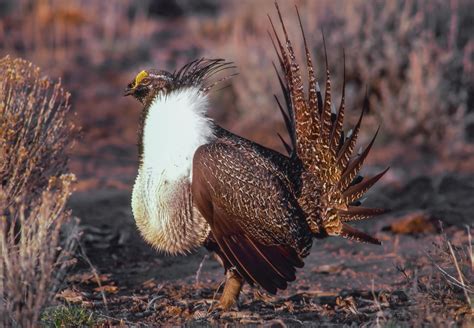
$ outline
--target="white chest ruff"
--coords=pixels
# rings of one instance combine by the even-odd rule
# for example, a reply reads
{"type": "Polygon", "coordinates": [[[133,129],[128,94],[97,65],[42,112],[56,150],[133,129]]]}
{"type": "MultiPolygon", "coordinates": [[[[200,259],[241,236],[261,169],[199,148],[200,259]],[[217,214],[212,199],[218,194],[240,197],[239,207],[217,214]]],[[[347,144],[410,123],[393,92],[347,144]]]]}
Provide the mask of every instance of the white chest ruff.
{"type": "Polygon", "coordinates": [[[171,254],[186,253],[202,245],[209,232],[209,227],[207,223],[197,210],[193,207],[189,179],[184,179],[180,181],[168,181],[152,171],[140,171],[138,175],[133,189],[132,204],[133,212],[137,225],[145,240],[159,250],[171,254]]]}
{"type": "Polygon", "coordinates": [[[168,180],[173,181],[190,176],[193,155],[199,146],[208,142],[213,136],[212,132],[211,121],[205,116],[208,106],[207,96],[203,95],[195,88],[189,88],[184,90],[174,92],[167,96],[159,96],[151,105],[144,124],[143,143],[143,168],[152,169],[158,174],[163,174],[168,180]]]}
{"type": "Polygon", "coordinates": [[[204,115],[208,105],[207,98],[194,88],[176,91],[165,97],[158,96],[155,102],[151,105],[145,121],[143,135],[143,152],[142,161],[133,190],[132,201],[132,208],[137,225],[145,240],[161,251],[174,254],[187,252],[201,245],[209,232],[209,227],[206,221],[192,205],[191,184],[192,161],[194,153],[199,146],[208,142],[213,136],[210,122],[204,115]]]}

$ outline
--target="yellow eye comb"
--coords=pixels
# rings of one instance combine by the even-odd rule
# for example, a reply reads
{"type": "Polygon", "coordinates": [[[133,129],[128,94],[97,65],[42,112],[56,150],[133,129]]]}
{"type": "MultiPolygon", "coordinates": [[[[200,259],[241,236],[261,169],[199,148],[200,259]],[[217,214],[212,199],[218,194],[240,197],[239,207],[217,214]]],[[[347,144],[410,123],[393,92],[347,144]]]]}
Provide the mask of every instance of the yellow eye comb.
{"type": "Polygon", "coordinates": [[[144,78],[148,77],[148,73],[144,70],[139,73],[138,73],[136,77],[133,85],[132,88],[136,88],[139,84],[144,78]]]}

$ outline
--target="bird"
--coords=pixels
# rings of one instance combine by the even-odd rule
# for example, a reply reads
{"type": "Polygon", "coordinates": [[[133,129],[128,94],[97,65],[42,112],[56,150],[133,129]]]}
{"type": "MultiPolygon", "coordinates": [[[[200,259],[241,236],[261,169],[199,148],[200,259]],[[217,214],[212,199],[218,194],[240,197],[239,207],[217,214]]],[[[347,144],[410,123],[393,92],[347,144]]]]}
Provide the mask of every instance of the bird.
{"type": "Polygon", "coordinates": [[[324,98],[318,83],[300,15],[297,6],[296,11],[304,46],[305,70],[300,67],[279,8],[275,3],[283,37],[280,36],[270,16],[271,40],[276,51],[279,69],[274,65],[284,99],[283,105],[276,96],[276,105],[283,116],[290,142],[279,136],[288,153],[284,154],[242,137],[219,126],[206,114],[210,106],[209,94],[214,87],[236,74],[228,74],[214,81],[218,73],[235,68],[233,64],[222,59],[197,59],[172,72],[156,69],[142,70],[128,85],[124,94],[134,96],[142,105],[138,137],[139,167],[132,194],[132,210],[138,228],[145,240],[157,249],[169,254],[185,254],[203,246],[216,255],[225,269],[225,284],[219,303],[221,309],[228,310],[236,303],[244,283],[259,286],[271,294],[287,288],[288,284],[296,279],[297,269],[304,267],[304,259],[310,252],[314,239],[337,236],[371,244],[381,244],[379,240],[350,226],[348,222],[364,219],[386,213],[386,209],[362,207],[360,199],[389,169],[370,177],[358,175],[377,135],[379,129],[363,151],[353,154],[364,114],[368,105],[367,100],[356,124],[348,134],[343,129],[345,110],[345,58],[343,87],[339,109],[335,111],[325,41],[326,75],[324,98]],[[303,82],[303,70],[308,78],[307,88],[303,82]]]}

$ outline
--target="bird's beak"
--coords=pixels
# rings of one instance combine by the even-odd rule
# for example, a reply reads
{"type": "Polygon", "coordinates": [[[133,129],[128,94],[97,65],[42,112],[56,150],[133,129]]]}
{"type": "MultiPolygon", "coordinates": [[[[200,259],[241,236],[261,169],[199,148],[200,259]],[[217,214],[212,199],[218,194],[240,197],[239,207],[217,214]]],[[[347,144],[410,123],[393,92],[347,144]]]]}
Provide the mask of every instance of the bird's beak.
{"type": "Polygon", "coordinates": [[[124,92],[123,96],[128,96],[133,94],[135,90],[133,88],[127,87],[124,92]]]}

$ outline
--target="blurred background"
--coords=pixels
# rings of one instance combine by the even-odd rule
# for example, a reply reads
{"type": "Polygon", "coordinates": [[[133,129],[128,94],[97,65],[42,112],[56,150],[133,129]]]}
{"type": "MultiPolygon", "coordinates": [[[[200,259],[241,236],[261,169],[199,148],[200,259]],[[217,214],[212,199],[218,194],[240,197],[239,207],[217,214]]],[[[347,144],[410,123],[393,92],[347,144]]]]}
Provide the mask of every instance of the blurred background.
{"type": "MultiPolygon", "coordinates": [[[[25,58],[42,68],[43,72],[62,81],[71,94],[76,124],[81,127],[81,136],[72,150],[71,168],[79,178],[79,189],[114,188],[131,189],[137,166],[136,136],[141,105],[132,99],[122,97],[123,89],[140,70],[151,67],[172,70],[198,57],[224,58],[234,62],[239,73],[225,89],[213,93],[213,106],[210,115],[227,128],[270,147],[284,151],[276,134],[286,131],[272,95],[279,94],[279,86],[272,65],[276,57],[267,33],[269,26],[267,14],[276,19],[273,1],[162,0],[152,1],[36,0],[0,0],[0,57],[8,54],[25,58]]],[[[352,1],[319,0],[315,1],[279,1],[287,26],[301,56],[302,44],[294,4],[298,5],[307,35],[315,57],[319,81],[324,86],[324,62],[321,30],[326,38],[329,62],[336,99],[340,98],[343,75],[343,50],[346,58],[346,88],[349,123],[354,123],[362,106],[365,90],[369,89],[370,109],[362,128],[361,146],[371,137],[378,125],[382,126],[375,149],[369,159],[369,172],[391,164],[392,168],[383,180],[387,183],[396,183],[421,174],[438,174],[446,172],[470,173],[474,170],[474,0],[352,1]]]]}
{"type": "MultiPolygon", "coordinates": [[[[221,321],[199,321],[211,313],[206,302],[215,298],[222,276],[222,268],[201,249],[186,257],[161,255],[144,242],[135,225],[130,206],[130,193],[138,166],[136,143],[141,104],[122,94],[126,86],[142,69],[157,68],[173,71],[191,60],[202,57],[226,59],[235,63],[239,74],[212,92],[210,116],[227,129],[280,151],[285,151],[276,133],[287,134],[273,94],[281,95],[272,63],[277,58],[267,32],[270,27],[267,14],[277,20],[273,0],[112,0],[0,0],[0,56],[21,57],[40,67],[41,72],[25,61],[0,60],[0,90],[14,90],[0,93],[0,114],[7,113],[0,122],[0,212],[21,201],[35,210],[28,215],[31,244],[21,242],[24,256],[18,261],[16,226],[11,225],[7,248],[0,247],[0,293],[7,301],[0,300],[0,326],[5,303],[17,318],[36,323],[40,317],[45,326],[92,326],[94,321],[108,327],[146,321],[153,326],[196,322],[200,325],[232,322],[268,324],[267,319],[285,319],[287,323],[320,320],[338,325],[395,326],[462,326],[463,317],[472,314],[473,287],[472,220],[474,201],[474,0],[397,0],[383,1],[351,0],[278,1],[298,56],[302,59],[302,39],[294,4],[298,7],[315,62],[320,85],[324,86],[325,66],[322,31],[326,40],[333,96],[338,105],[341,94],[345,52],[346,80],[346,129],[350,129],[359,116],[367,89],[370,105],[361,129],[360,146],[366,145],[380,124],[382,129],[361,173],[369,176],[387,167],[392,167],[369,194],[367,207],[391,208],[393,212],[357,226],[384,241],[378,248],[334,238],[316,242],[295,283],[270,302],[246,286],[242,297],[243,317],[223,316],[221,321]],[[55,85],[42,82],[35,92],[27,93],[25,74],[37,80],[39,72],[61,82],[71,94],[72,119],[64,119],[67,107],[45,99],[64,99],[62,91],[49,92],[55,85]],[[72,231],[66,234],[78,247],[73,259],[57,270],[56,243],[63,228],[72,231]],[[66,172],[64,150],[71,136],[71,120],[81,130],[70,152],[70,169],[77,177],[76,191],[69,199],[71,176],[53,177],[66,172]],[[47,288],[54,291],[47,299],[34,288],[53,276],[64,282],[47,288]],[[66,205],[80,221],[78,230],[65,224],[69,216],[66,205]],[[54,194],[42,192],[57,184],[54,194]],[[40,306],[55,305],[43,312],[40,306]],[[1,263],[14,263],[13,269],[1,263]],[[45,257],[49,262],[36,262],[45,257]]],[[[25,206],[17,206],[13,214],[23,218],[25,206]]],[[[0,245],[6,228],[0,219],[0,245]]],[[[73,255],[72,247],[63,247],[64,254],[73,255]]]]}

